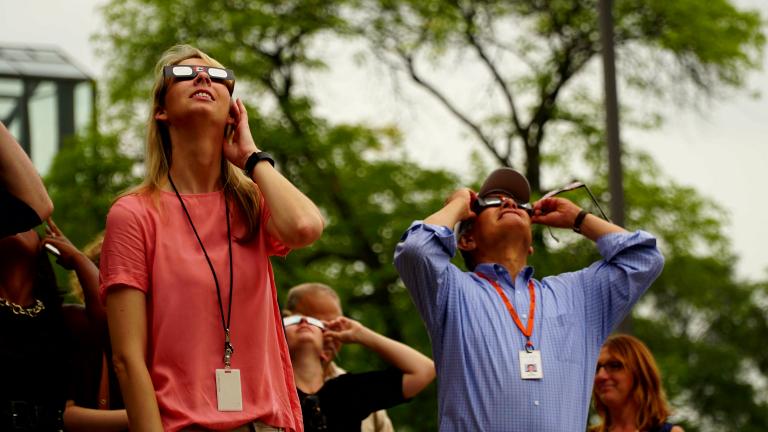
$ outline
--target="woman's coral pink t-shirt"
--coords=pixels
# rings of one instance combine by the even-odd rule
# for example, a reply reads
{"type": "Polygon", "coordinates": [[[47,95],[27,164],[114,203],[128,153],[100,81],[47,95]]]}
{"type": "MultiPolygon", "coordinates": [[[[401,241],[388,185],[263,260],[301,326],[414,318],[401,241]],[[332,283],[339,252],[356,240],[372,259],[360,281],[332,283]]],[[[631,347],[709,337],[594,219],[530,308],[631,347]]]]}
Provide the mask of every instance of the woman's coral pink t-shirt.
{"type": "MultiPolygon", "coordinates": [[[[234,241],[244,235],[244,225],[235,208],[230,206],[234,284],[230,330],[233,348],[232,367],[241,370],[243,412],[218,412],[215,382],[215,369],[223,368],[224,333],[213,276],[186,216],[175,194],[161,191],[157,206],[149,196],[131,195],[120,198],[110,209],[100,261],[102,299],[107,296],[111,287],[126,285],[144,292],[147,300],[147,365],[155,390],[164,429],[172,432],[193,424],[216,430],[229,429],[256,420],[277,427],[298,431],[303,430],[300,406],[294,384],[290,358],[284,335],[269,255],[287,255],[288,248],[270,235],[266,228],[269,215],[265,202],[261,200],[259,234],[250,242],[243,244],[234,241]]],[[[215,269],[219,284],[226,317],[229,298],[229,261],[224,194],[220,192],[181,195],[215,269]]]]}

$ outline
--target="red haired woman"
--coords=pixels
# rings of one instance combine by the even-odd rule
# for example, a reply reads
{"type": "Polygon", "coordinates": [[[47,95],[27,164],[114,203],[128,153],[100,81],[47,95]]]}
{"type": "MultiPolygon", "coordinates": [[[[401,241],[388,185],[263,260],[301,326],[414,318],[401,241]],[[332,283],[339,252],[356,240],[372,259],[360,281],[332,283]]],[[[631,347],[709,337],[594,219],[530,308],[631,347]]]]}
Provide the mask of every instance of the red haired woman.
{"type": "Polygon", "coordinates": [[[655,360],[646,345],[635,337],[624,334],[616,334],[609,337],[604,344],[599,355],[593,389],[593,398],[596,410],[603,422],[590,428],[590,432],[683,432],[683,428],[671,424],[666,421],[670,413],[667,401],[660,379],[660,375],[655,360]]]}

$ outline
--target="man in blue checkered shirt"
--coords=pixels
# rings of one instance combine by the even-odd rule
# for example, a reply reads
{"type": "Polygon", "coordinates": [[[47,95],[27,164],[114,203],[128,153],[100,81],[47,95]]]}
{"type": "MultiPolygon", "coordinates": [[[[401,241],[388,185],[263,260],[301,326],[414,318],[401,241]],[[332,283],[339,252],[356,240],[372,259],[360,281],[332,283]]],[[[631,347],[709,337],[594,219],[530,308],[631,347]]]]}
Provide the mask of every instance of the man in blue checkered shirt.
{"type": "Polygon", "coordinates": [[[423,221],[414,222],[404,235],[395,252],[395,264],[418,309],[430,335],[438,378],[440,431],[549,432],[584,432],[596,363],[602,343],[661,272],[664,263],[654,237],[643,231],[631,232],[583,211],[569,200],[554,197],[542,199],[529,208],[530,188],[524,176],[510,168],[500,168],[490,175],[477,194],[468,189],[457,190],[449,198],[444,207],[423,221]],[[536,280],[526,258],[532,253],[531,223],[571,229],[594,241],[603,258],[584,269],[536,280]],[[470,272],[464,272],[449,262],[459,247],[470,272]],[[453,234],[457,223],[459,234],[453,234]]]}

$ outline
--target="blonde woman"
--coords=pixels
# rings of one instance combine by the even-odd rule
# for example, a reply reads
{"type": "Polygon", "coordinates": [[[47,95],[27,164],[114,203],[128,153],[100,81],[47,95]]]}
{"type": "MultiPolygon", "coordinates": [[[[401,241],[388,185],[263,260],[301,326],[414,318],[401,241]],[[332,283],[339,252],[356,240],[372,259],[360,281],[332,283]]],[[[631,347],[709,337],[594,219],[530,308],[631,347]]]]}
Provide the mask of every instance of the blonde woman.
{"type": "Polygon", "coordinates": [[[256,146],[249,129],[246,110],[241,100],[233,101],[234,73],[201,51],[185,44],[164,52],[155,70],[154,98],[149,119],[145,179],[141,185],[118,199],[109,212],[101,259],[101,293],[105,297],[115,366],[128,413],[131,431],[224,430],[301,430],[301,416],[279,312],[269,255],[286,255],[290,249],[307,246],[319,238],[324,224],[318,208],[275,169],[271,157],[256,146]]]}
{"type": "Polygon", "coordinates": [[[593,390],[593,398],[596,410],[601,419],[601,423],[590,428],[590,432],[684,432],[682,428],[667,422],[670,412],[655,360],[645,344],[635,337],[624,334],[616,334],[609,337],[604,344],[599,356],[593,390]]]}

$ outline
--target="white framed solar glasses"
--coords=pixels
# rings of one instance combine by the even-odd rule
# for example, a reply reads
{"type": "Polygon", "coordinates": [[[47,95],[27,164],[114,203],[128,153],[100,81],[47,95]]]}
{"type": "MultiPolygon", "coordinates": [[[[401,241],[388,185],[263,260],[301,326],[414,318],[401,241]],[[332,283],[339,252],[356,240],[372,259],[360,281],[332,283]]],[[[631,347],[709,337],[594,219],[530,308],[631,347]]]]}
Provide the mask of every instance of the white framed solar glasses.
{"type": "Polygon", "coordinates": [[[234,81],[235,79],[233,71],[229,69],[199,65],[168,65],[163,68],[164,77],[169,78],[174,78],[178,80],[184,80],[193,79],[201,72],[206,72],[212,80],[223,82],[224,81],[234,81]]]}
{"type": "Polygon", "coordinates": [[[317,327],[324,331],[325,325],[321,320],[311,317],[300,315],[292,315],[287,317],[283,318],[283,323],[285,327],[297,325],[303,321],[310,325],[317,327]]]}

